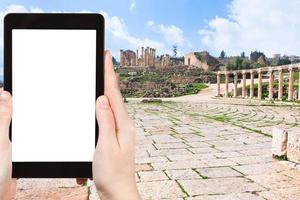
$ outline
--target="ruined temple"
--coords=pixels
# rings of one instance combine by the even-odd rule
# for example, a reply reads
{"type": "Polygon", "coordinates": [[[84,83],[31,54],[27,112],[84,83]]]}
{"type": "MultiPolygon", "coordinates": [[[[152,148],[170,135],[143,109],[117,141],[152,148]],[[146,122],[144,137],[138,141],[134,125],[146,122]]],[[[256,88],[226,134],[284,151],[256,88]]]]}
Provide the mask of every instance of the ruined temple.
{"type": "Polygon", "coordinates": [[[195,67],[200,68],[207,71],[209,70],[211,71],[216,69],[216,68],[220,63],[216,58],[212,56],[206,51],[201,51],[203,52],[193,52],[189,53],[184,56],[184,64],[186,65],[195,67]]]}
{"type": "Polygon", "coordinates": [[[155,67],[156,63],[156,49],[148,47],[144,48],[145,47],[141,47],[141,52],[139,55],[139,50],[135,50],[137,51],[135,52],[131,50],[125,50],[127,51],[120,50],[120,65],[126,67],[143,67],[150,66],[155,67]]]}
{"type": "Polygon", "coordinates": [[[120,51],[120,65],[123,66],[136,66],[137,62],[137,58],[135,57],[137,57],[135,52],[131,50],[125,50],[127,51],[121,50],[120,51]]]}

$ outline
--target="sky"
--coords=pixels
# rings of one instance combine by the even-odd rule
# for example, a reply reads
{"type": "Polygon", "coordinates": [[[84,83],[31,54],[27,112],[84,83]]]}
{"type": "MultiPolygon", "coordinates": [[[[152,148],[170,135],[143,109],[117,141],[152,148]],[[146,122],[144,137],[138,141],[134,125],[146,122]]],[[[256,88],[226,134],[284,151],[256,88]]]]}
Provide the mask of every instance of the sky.
{"type": "Polygon", "coordinates": [[[178,55],[181,56],[189,52],[206,50],[215,56],[219,56],[221,51],[224,50],[228,56],[240,55],[243,50],[248,56],[251,51],[258,50],[264,52],[267,56],[271,56],[276,53],[291,55],[300,55],[300,43],[299,39],[300,33],[300,0],[250,0],[162,0],[76,0],[72,1],[66,0],[0,0],[0,78],[2,73],[3,57],[3,18],[6,13],[14,12],[94,12],[103,14],[106,20],[105,39],[105,47],[110,50],[115,57],[119,60],[119,49],[130,49],[135,50],[143,46],[149,46],[157,49],[157,54],[172,53],[172,45],[178,45],[178,55]]]}

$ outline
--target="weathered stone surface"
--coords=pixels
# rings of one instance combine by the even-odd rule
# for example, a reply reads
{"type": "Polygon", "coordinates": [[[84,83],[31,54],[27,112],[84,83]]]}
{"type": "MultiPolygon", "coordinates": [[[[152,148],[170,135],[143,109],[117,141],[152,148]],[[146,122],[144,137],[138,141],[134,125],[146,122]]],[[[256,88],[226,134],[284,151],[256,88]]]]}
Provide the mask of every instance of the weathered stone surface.
{"type": "Polygon", "coordinates": [[[93,185],[89,187],[89,200],[100,200],[99,196],[94,185],[93,185]]]}
{"type": "MultiPolygon", "coordinates": [[[[136,179],[143,199],[155,200],[164,199],[175,200],[192,199],[219,200],[225,199],[229,200],[242,199],[260,200],[264,198],[269,200],[290,199],[295,200],[300,198],[299,186],[300,182],[300,165],[287,161],[272,160],[272,139],[263,134],[271,134],[274,124],[278,124],[289,132],[289,141],[297,141],[296,137],[290,140],[290,136],[299,133],[300,119],[298,107],[286,106],[251,106],[243,100],[219,100],[201,101],[202,97],[191,103],[187,102],[181,103],[142,104],[130,101],[126,105],[131,116],[133,116],[137,126],[136,155],[136,179]]],[[[92,200],[99,200],[98,195],[93,185],[85,187],[77,186],[75,179],[18,179],[17,199],[61,199],[68,198],[72,199],[81,198],[81,194],[92,200]]]]}
{"type": "Polygon", "coordinates": [[[18,191],[16,194],[15,200],[42,200],[40,199],[47,200],[55,200],[59,199],[66,200],[87,200],[88,198],[88,187],[83,187],[63,188],[47,188],[49,187],[40,188],[36,187],[36,188],[29,189],[18,191]]]}
{"type": "Polygon", "coordinates": [[[275,156],[286,156],[287,154],[287,146],[288,132],[286,130],[279,127],[275,127],[273,128],[272,137],[272,154],[275,156]]]}
{"type": "Polygon", "coordinates": [[[168,181],[164,181],[148,182],[138,183],[138,186],[142,199],[171,199],[175,198],[186,197],[186,194],[183,193],[179,186],[175,181],[171,180],[166,180],[168,181]]]}
{"type": "Polygon", "coordinates": [[[179,169],[175,170],[166,170],[167,175],[173,180],[177,180],[192,179],[202,179],[202,178],[198,173],[191,169],[179,169]]]}
{"type": "Polygon", "coordinates": [[[196,195],[200,195],[221,194],[239,193],[248,192],[260,191],[264,190],[264,188],[257,184],[244,178],[238,177],[233,178],[211,179],[188,180],[179,180],[179,182],[187,193],[193,196],[196,195]]]}
{"type": "Polygon", "coordinates": [[[300,163],[300,129],[296,130],[298,131],[291,132],[288,137],[288,147],[287,153],[288,159],[295,162],[300,163]]]}
{"type": "Polygon", "coordinates": [[[169,180],[169,179],[163,171],[146,171],[144,172],[139,172],[138,174],[141,182],[156,181],[165,180],[169,180]]]}
{"type": "Polygon", "coordinates": [[[228,194],[222,195],[224,194],[210,195],[204,195],[193,197],[187,198],[187,200],[265,200],[264,198],[257,196],[259,195],[248,193],[240,193],[236,194],[228,194]]]}
{"type": "Polygon", "coordinates": [[[210,178],[215,178],[228,177],[232,177],[243,176],[242,174],[233,169],[229,167],[214,167],[210,168],[200,168],[196,170],[203,176],[210,178]]]}

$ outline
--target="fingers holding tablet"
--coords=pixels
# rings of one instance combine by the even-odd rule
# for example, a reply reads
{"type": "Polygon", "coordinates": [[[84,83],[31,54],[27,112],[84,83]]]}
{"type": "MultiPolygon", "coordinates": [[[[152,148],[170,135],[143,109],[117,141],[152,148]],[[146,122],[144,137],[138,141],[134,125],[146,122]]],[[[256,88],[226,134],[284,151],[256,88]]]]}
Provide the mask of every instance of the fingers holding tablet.
{"type": "Polygon", "coordinates": [[[127,126],[128,124],[129,119],[128,114],[124,105],[122,96],[120,92],[119,86],[112,61],[112,57],[110,52],[109,51],[105,51],[105,80],[105,89],[104,94],[108,97],[116,122],[117,130],[121,127],[127,126]]]}
{"type": "Polygon", "coordinates": [[[99,136],[97,148],[101,148],[102,145],[117,145],[117,141],[115,123],[114,116],[112,112],[108,98],[105,96],[101,96],[97,99],[96,106],[96,113],[97,119],[99,126],[99,136]]]}
{"type": "Polygon", "coordinates": [[[12,199],[15,193],[16,189],[16,180],[11,178],[12,171],[11,150],[11,144],[9,140],[9,127],[11,119],[12,111],[12,99],[10,93],[1,89],[0,92],[0,199],[12,199]]]}
{"type": "Polygon", "coordinates": [[[10,93],[9,93],[6,91],[0,91],[0,140],[1,142],[4,141],[8,142],[9,140],[9,134],[8,136],[9,131],[9,127],[11,119],[12,113],[12,99],[10,93]]]}

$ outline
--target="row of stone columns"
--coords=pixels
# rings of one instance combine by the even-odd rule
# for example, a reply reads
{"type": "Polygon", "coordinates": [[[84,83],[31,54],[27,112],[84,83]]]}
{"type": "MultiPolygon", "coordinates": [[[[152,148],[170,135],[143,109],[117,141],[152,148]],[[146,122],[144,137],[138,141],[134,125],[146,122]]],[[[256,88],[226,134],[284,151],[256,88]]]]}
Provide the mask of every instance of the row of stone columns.
{"type": "Polygon", "coordinates": [[[120,52],[120,65],[123,66],[137,66],[141,67],[148,66],[155,66],[156,56],[156,50],[152,48],[148,47],[146,48],[142,47],[141,50],[141,54],[139,57],[139,50],[136,50],[136,52],[129,50],[124,51],[124,50],[121,49],[120,52]]]}
{"type": "MultiPolygon", "coordinates": [[[[274,80],[274,72],[278,70],[278,100],[282,100],[283,94],[283,85],[284,87],[283,74],[284,70],[288,69],[289,73],[288,100],[294,100],[294,73],[295,69],[299,70],[300,66],[296,67],[282,68],[275,67],[269,68],[259,69],[253,70],[233,71],[217,72],[217,96],[221,95],[220,88],[221,90],[221,74],[225,74],[225,91],[224,96],[227,97],[229,96],[229,75],[233,74],[234,78],[233,85],[234,83],[233,92],[233,97],[237,97],[238,83],[238,74],[241,73],[242,75],[242,82],[241,80],[242,88],[242,93],[241,95],[244,99],[247,95],[246,81],[246,77],[247,73],[250,73],[250,89],[249,98],[254,98],[254,74],[257,73],[258,75],[258,80],[257,99],[262,99],[262,76],[263,72],[269,72],[269,78],[268,99],[272,101],[274,94],[274,90],[273,86],[274,80]]],[[[300,100],[300,80],[299,78],[298,93],[298,100],[300,100]]]]}
{"type": "MultiPolygon", "coordinates": [[[[155,66],[156,50],[152,48],[147,47],[145,50],[143,46],[142,48],[141,62],[141,66],[155,66]]],[[[138,55],[137,56],[138,58],[138,55]]]]}

